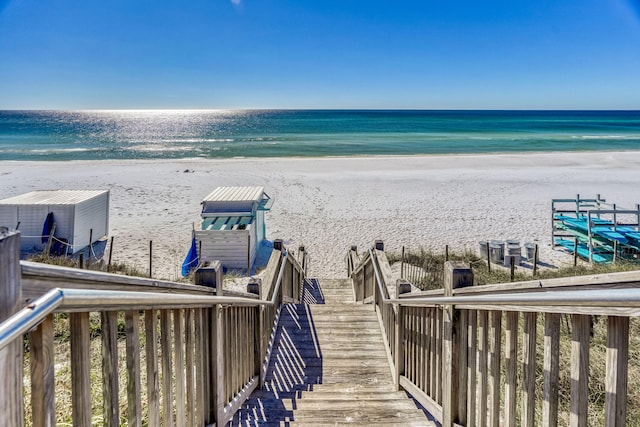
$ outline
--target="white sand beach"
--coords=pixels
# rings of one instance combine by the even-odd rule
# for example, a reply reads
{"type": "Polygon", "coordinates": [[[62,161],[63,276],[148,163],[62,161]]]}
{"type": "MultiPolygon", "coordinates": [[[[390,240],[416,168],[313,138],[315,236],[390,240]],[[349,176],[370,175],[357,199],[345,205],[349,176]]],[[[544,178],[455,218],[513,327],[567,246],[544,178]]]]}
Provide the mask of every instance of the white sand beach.
{"type": "Polygon", "coordinates": [[[154,277],[173,279],[178,277],[182,260],[189,247],[192,223],[198,220],[201,200],[215,187],[226,185],[262,185],[276,203],[266,217],[268,239],[281,238],[295,249],[304,244],[311,257],[311,274],[321,277],[341,276],[345,274],[343,258],[351,244],[365,250],[377,239],[383,239],[387,250],[399,250],[402,246],[441,250],[448,244],[452,250],[477,249],[478,240],[512,238],[540,244],[540,261],[555,266],[571,262],[571,257],[560,251],[552,250],[550,238],[550,210],[552,198],[593,197],[598,193],[609,201],[630,209],[640,202],[640,152],[594,152],[588,153],[567,153],[349,158],[293,158],[212,160],[208,159],[127,161],[0,162],[0,199],[39,189],[111,189],[110,234],[115,239],[113,261],[137,264],[144,270],[148,264],[149,239],[154,241],[154,277]]]}

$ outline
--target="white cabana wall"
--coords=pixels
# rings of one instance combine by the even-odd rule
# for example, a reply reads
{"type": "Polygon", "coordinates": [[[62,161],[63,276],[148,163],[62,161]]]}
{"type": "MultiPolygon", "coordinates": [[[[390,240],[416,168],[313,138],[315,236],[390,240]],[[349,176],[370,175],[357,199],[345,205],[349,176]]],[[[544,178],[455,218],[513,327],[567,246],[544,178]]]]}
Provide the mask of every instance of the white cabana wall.
{"type": "Polygon", "coordinates": [[[6,199],[0,201],[0,225],[12,229],[18,228],[21,233],[21,250],[26,252],[33,251],[40,251],[44,249],[41,237],[44,223],[49,212],[53,213],[56,226],[55,231],[55,237],[67,240],[69,245],[68,253],[72,254],[77,252],[107,235],[109,227],[109,190],[43,190],[28,193],[6,199]]]}

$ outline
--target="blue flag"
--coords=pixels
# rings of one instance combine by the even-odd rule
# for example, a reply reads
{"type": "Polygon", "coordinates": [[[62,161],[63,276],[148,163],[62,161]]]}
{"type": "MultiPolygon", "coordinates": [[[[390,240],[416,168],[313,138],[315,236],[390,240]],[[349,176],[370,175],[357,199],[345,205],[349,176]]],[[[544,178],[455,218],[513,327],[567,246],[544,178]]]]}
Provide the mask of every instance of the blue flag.
{"type": "Polygon", "coordinates": [[[197,267],[199,260],[197,250],[196,238],[195,237],[192,239],[192,243],[188,253],[185,258],[182,265],[182,277],[186,277],[193,268],[197,267]]]}

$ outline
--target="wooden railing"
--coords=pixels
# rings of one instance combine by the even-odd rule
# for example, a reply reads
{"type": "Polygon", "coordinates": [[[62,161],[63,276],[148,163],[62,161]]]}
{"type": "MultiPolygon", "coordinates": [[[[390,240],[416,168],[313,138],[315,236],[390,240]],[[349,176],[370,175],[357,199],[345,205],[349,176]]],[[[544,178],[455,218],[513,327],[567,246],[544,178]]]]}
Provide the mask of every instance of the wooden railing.
{"type": "Polygon", "coordinates": [[[271,298],[216,296],[211,289],[190,285],[19,262],[19,234],[3,232],[0,236],[0,409],[4,426],[49,426],[70,421],[76,426],[104,425],[117,426],[127,423],[132,426],[184,426],[225,425],[237,409],[260,382],[261,367],[268,362],[268,342],[275,325],[275,315],[281,302],[298,299],[304,272],[298,262],[283,248],[274,250],[267,270],[278,274],[264,277],[274,291],[271,298]],[[30,301],[24,309],[21,283],[24,283],[30,301]],[[65,371],[69,377],[67,389],[64,380],[65,371]],[[47,277],[59,287],[51,287],[47,277]],[[68,334],[67,338],[56,337],[57,334],[68,334]]]}
{"type": "Polygon", "coordinates": [[[384,251],[371,249],[349,273],[360,301],[370,301],[378,313],[387,342],[395,380],[445,426],[459,425],[464,426],[554,426],[559,425],[584,426],[590,424],[613,426],[625,426],[628,400],[627,382],[629,361],[629,319],[640,314],[640,272],[633,272],[481,286],[473,286],[473,272],[462,263],[448,262],[445,266],[445,285],[443,290],[399,295],[390,299],[386,290],[392,279],[384,251]],[[593,315],[606,317],[606,348],[590,345],[593,315]],[[604,353],[606,375],[603,384],[590,383],[590,371],[601,367],[590,364],[590,354],[604,353]],[[596,419],[587,419],[594,396],[605,401],[596,419]],[[570,350],[561,351],[561,316],[571,319],[562,339],[570,342],[570,350]],[[569,390],[569,398],[559,395],[559,382],[562,375],[569,390]],[[566,374],[559,371],[560,364],[568,367],[566,374]]]}

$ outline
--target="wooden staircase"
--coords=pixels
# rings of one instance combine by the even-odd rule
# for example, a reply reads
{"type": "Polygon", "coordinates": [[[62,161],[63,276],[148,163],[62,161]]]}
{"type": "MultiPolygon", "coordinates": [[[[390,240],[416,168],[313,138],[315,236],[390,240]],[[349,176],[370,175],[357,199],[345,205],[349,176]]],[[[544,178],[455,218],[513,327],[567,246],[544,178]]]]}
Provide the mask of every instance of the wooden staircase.
{"type": "Polygon", "coordinates": [[[340,425],[369,426],[431,426],[435,425],[405,392],[395,390],[377,316],[371,305],[354,304],[350,280],[307,280],[303,300],[312,304],[285,305],[282,309],[264,388],[253,393],[229,425],[272,426],[336,426],[340,425]]]}

